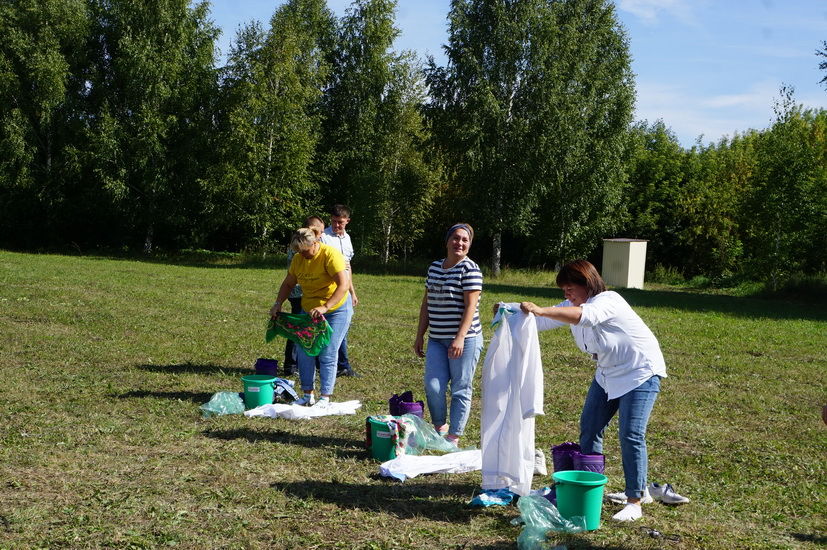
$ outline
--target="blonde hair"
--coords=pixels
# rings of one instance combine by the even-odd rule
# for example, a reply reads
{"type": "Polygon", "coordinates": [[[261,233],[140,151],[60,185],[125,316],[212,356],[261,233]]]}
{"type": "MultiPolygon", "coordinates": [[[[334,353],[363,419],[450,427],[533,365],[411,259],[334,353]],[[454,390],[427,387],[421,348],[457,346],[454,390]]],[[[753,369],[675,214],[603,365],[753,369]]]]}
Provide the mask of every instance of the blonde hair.
{"type": "Polygon", "coordinates": [[[316,233],[311,228],[303,227],[295,231],[291,239],[290,247],[294,252],[298,252],[310,249],[318,240],[316,233]]]}

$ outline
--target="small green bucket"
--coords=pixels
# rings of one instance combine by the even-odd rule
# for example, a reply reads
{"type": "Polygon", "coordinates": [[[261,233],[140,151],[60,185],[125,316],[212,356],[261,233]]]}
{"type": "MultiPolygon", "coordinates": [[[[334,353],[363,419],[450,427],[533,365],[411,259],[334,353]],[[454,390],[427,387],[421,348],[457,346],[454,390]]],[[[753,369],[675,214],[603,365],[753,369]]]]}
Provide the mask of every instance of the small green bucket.
{"type": "Polygon", "coordinates": [[[603,488],[609,479],[604,475],[596,472],[588,471],[571,470],[556,472],[552,476],[555,483],[557,506],[560,513],[564,518],[568,519],[578,516],[585,516],[587,530],[594,530],[599,528],[602,508],[603,488]]]}
{"type": "Polygon", "coordinates": [[[370,427],[370,433],[371,437],[370,446],[370,453],[373,458],[383,462],[396,458],[396,451],[393,439],[393,435],[387,423],[373,418],[369,416],[368,420],[370,427]]]}
{"type": "Polygon", "coordinates": [[[276,377],[268,375],[247,375],[242,377],[244,388],[244,396],[245,406],[248,410],[263,405],[272,404],[274,399],[274,385],[276,377]]]}

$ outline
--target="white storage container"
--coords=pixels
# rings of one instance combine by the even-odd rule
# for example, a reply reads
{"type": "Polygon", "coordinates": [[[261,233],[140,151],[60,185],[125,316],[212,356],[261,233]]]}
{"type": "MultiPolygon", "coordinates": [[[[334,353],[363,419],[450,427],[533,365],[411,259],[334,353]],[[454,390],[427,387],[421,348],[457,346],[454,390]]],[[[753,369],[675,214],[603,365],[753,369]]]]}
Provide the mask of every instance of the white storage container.
{"type": "Polygon", "coordinates": [[[603,262],[601,275],[607,285],[617,287],[642,289],[644,284],[645,261],[647,241],[639,239],[614,238],[612,239],[604,239],[603,262]]]}

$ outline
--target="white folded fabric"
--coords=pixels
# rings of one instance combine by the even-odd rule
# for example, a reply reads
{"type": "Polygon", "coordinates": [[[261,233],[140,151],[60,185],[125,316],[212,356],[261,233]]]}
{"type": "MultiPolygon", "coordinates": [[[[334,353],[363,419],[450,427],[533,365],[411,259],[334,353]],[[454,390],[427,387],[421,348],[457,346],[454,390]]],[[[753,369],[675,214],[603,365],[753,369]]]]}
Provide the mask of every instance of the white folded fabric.
{"type": "Polygon", "coordinates": [[[387,477],[392,477],[402,481],[408,478],[412,478],[422,474],[433,473],[462,473],[481,469],[482,461],[480,449],[474,449],[465,451],[460,451],[437,456],[402,455],[381,464],[379,468],[380,475],[387,477]]]}
{"type": "Polygon", "coordinates": [[[326,406],[322,407],[316,406],[305,406],[285,404],[272,404],[264,405],[248,410],[244,412],[245,416],[252,417],[259,417],[284,418],[293,420],[300,419],[306,419],[325,416],[336,415],[352,415],[363,405],[357,400],[342,402],[331,402],[326,406]]]}

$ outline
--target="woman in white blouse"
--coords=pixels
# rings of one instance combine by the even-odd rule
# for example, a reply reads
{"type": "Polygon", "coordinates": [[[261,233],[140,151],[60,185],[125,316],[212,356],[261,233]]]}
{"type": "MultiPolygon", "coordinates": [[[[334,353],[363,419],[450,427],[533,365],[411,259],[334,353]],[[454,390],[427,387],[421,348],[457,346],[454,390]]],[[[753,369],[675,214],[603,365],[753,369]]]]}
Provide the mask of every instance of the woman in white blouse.
{"type": "Polygon", "coordinates": [[[666,377],[665,362],[656,337],[622,297],[615,292],[606,290],[605,284],[594,266],[586,260],[578,260],[564,266],[557,275],[556,283],[563,290],[565,301],[550,307],[540,307],[531,302],[521,302],[521,309],[536,316],[537,328],[541,331],[568,325],[578,347],[596,360],[596,373],[585,400],[580,420],[580,447],[584,454],[602,454],[604,432],[611,419],[619,412],[619,435],[623,465],[627,505],[612,518],[619,521],[632,521],[642,517],[641,501],[650,502],[647,492],[648,457],[645,437],[648,421],[660,388],[660,379],[666,377]]]}

